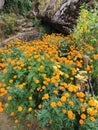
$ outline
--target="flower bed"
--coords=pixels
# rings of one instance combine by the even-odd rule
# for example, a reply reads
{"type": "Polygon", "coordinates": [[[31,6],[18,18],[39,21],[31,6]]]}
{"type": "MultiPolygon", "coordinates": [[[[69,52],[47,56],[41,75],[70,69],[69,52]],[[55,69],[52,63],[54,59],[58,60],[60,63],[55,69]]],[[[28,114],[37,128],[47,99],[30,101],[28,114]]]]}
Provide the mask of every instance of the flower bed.
{"type": "Polygon", "coordinates": [[[0,75],[0,98],[3,102],[0,102],[0,112],[6,111],[14,120],[16,124],[22,121],[29,122],[29,127],[31,123],[32,124],[34,116],[37,116],[38,121],[40,121],[43,127],[49,125],[50,129],[55,130],[60,130],[64,129],[69,130],[75,129],[80,130],[85,130],[97,129],[96,122],[98,115],[98,101],[96,96],[92,97],[92,91],[90,91],[90,87],[88,82],[89,76],[94,73],[94,67],[93,63],[98,60],[98,54],[96,54],[96,49],[86,43],[83,43],[83,46],[79,48],[74,43],[71,36],[66,37],[62,35],[58,34],[52,34],[50,35],[44,35],[41,40],[37,40],[30,42],[23,42],[17,39],[16,38],[16,42],[11,41],[8,46],[3,47],[5,48],[0,48],[0,70],[1,68],[0,75]],[[86,83],[85,90],[82,89],[86,83]]]}

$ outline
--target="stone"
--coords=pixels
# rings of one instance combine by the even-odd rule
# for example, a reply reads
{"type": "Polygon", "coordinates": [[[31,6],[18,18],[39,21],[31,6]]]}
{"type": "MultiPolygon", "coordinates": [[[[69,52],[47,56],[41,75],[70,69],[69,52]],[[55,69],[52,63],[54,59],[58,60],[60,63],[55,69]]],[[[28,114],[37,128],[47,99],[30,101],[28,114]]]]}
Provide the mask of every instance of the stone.
{"type": "Polygon", "coordinates": [[[28,22],[26,25],[26,27],[33,27],[35,25],[31,22],[28,22]]]}
{"type": "Polygon", "coordinates": [[[15,41],[17,38],[23,41],[31,41],[37,39],[39,35],[38,31],[35,29],[31,30],[33,31],[22,32],[24,33],[19,33],[16,35],[9,38],[5,40],[0,43],[0,47],[4,47],[6,45],[11,41],[15,41]]]}
{"type": "Polygon", "coordinates": [[[47,23],[53,26],[53,28],[57,29],[60,32],[66,34],[68,34],[72,32],[73,28],[76,23],[76,19],[77,19],[79,15],[80,7],[83,3],[86,3],[90,1],[88,0],[33,0],[33,13],[36,17],[41,19],[47,23]]]}
{"type": "Polygon", "coordinates": [[[5,1],[6,0],[0,0],[0,9],[4,9],[3,8],[5,1]]]}

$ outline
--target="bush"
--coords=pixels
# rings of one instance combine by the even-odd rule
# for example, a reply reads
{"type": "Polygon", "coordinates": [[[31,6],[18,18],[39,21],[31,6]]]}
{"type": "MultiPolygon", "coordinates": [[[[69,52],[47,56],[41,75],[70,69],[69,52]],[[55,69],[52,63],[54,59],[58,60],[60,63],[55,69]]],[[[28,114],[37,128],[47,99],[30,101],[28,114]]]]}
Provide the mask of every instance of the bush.
{"type": "Polygon", "coordinates": [[[16,13],[24,15],[28,12],[26,11],[28,11],[32,9],[32,0],[5,0],[4,11],[4,12],[9,13],[13,12],[16,13]]]}
{"type": "Polygon", "coordinates": [[[93,73],[93,69],[92,64],[93,60],[98,60],[98,54],[93,54],[94,48],[88,44],[84,44],[84,48],[78,49],[74,44],[72,40],[71,41],[71,36],[65,38],[63,35],[53,34],[50,35],[44,35],[42,40],[37,40],[30,42],[23,42],[17,39],[15,42],[11,41],[6,47],[0,49],[0,66],[1,70],[0,75],[0,94],[1,100],[3,97],[3,105],[0,101],[0,113],[4,109],[15,121],[17,123],[24,120],[32,123],[32,116],[36,115],[38,120],[41,122],[42,126],[49,126],[51,130],[60,130],[64,129],[69,130],[73,129],[82,130],[93,130],[91,129],[97,130],[96,120],[98,116],[98,104],[97,97],[92,97],[88,90],[86,85],[86,93],[82,92],[81,90],[84,86],[81,84],[87,82],[88,75],[93,73]],[[91,52],[92,56],[90,60],[85,69],[83,63],[83,57],[86,52],[91,52]],[[61,50],[64,46],[65,50],[61,50]],[[78,78],[78,83],[76,82],[78,78]]]}
{"type": "Polygon", "coordinates": [[[12,13],[8,14],[1,13],[0,16],[0,25],[1,33],[1,37],[5,37],[4,38],[8,37],[8,35],[12,35],[10,34],[15,33],[16,21],[16,15],[12,13]]]}

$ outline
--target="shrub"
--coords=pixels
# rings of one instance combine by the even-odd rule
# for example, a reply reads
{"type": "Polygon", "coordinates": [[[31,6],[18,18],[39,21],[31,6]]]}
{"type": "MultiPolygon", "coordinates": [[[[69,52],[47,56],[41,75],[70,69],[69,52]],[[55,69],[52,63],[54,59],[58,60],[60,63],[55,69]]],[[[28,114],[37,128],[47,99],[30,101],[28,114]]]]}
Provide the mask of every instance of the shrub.
{"type": "Polygon", "coordinates": [[[26,11],[28,11],[32,9],[32,0],[5,0],[4,11],[4,12],[9,13],[13,12],[24,15],[28,12],[26,11]]]}
{"type": "Polygon", "coordinates": [[[8,14],[1,13],[0,16],[0,25],[1,33],[1,37],[5,37],[4,38],[8,37],[8,35],[12,35],[10,34],[15,33],[16,21],[16,15],[12,13],[8,14]]]}
{"type": "Polygon", "coordinates": [[[82,8],[80,12],[80,13],[79,17],[77,21],[77,25],[74,30],[73,35],[73,37],[75,41],[77,44],[81,44],[85,42],[86,42],[91,45],[95,46],[98,38],[98,23],[97,25],[98,21],[98,13],[97,8],[98,10],[98,4],[95,4],[95,8],[91,9],[87,8],[89,9],[87,9],[83,7],[82,8]]]}
{"type": "Polygon", "coordinates": [[[97,129],[96,123],[96,119],[98,116],[98,104],[97,97],[92,97],[87,88],[86,89],[87,94],[80,91],[82,86],[81,85],[81,81],[83,83],[87,82],[86,77],[94,71],[92,65],[93,59],[96,60],[98,59],[98,54],[93,54],[94,48],[86,43],[84,46],[79,49],[74,44],[72,40],[71,41],[71,36],[65,38],[63,35],[53,34],[50,35],[44,35],[42,40],[37,40],[30,42],[23,42],[17,39],[15,42],[11,41],[8,45],[3,48],[0,48],[0,66],[1,70],[0,75],[0,97],[4,99],[3,103],[5,104],[0,103],[0,110],[2,113],[3,109],[15,120],[15,124],[23,120],[27,122],[32,122],[32,116],[36,115],[38,120],[41,122],[42,126],[49,126],[51,130],[59,130],[66,129],[70,130],[73,129],[82,130],[86,130],[97,129]],[[90,62],[85,67],[83,64],[83,55],[89,52],[93,55],[90,56],[90,62]],[[76,76],[80,80],[77,84],[76,76]],[[61,50],[64,46],[65,50],[61,50]],[[85,71],[85,75],[81,75],[84,73],[85,71]],[[93,58],[96,57],[96,59],[93,58]]]}

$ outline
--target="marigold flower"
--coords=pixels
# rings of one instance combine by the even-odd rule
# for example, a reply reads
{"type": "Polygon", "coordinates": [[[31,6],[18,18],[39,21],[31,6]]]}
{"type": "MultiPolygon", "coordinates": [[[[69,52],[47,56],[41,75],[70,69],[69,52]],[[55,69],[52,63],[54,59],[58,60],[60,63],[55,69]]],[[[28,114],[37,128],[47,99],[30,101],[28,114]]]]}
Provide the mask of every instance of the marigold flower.
{"type": "Polygon", "coordinates": [[[51,103],[51,107],[54,108],[56,107],[56,102],[52,101],[51,103]]]}
{"type": "Polygon", "coordinates": [[[29,109],[28,107],[28,112],[31,112],[32,110],[31,106],[29,109]]]}
{"type": "Polygon", "coordinates": [[[69,102],[70,105],[74,105],[74,102],[73,101],[69,101],[69,102]]]}
{"type": "Polygon", "coordinates": [[[54,92],[54,94],[58,95],[58,91],[56,90],[52,91],[54,92]]]}
{"type": "Polygon", "coordinates": [[[3,112],[3,108],[1,106],[0,109],[0,113],[3,112]]]}
{"type": "Polygon", "coordinates": [[[64,109],[62,111],[65,115],[67,111],[64,109]]]}
{"type": "Polygon", "coordinates": [[[79,122],[82,126],[84,124],[84,120],[80,119],[79,122]]]}
{"type": "Polygon", "coordinates": [[[30,95],[29,100],[32,100],[32,96],[31,97],[30,95]]]}
{"type": "Polygon", "coordinates": [[[69,93],[65,93],[64,95],[66,98],[70,97],[70,94],[69,93]]]}
{"type": "Polygon", "coordinates": [[[68,118],[70,119],[74,119],[75,117],[74,113],[70,110],[68,112],[68,118]]]}
{"type": "Polygon", "coordinates": [[[8,107],[10,105],[7,103],[6,102],[5,107],[8,107]]]}
{"type": "Polygon", "coordinates": [[[42,104],[39,104],[38,107],[40,109],[42,109],[43,105],[42,107],[42,104]]]}
{"type": "Polygon", "coordinates": [[[66,97],[64,96],[62,96],[60,100],[63,102],[66,102],[66,97]]]}
{"type": "Polygon", "coordinates": [[[42,100],[49,99],[49,94],[44,94],[44,97],[43,95],[42,100]]]}
{"type": "Polygon", "coordinates": [[[56,104],[60,107],[62,106],[62,102],[60,101],[56,104]]]}
{"type": "Polygon", "coordinates": [[[88,104],[91,106],[95,106],[96,104],[95,100],[94,99],[90,99],[92,100],[89,100],[88,104]]]}
{"type": "Polygon", "coordinates": [[[15,125],[16,124],[19,122],[17,118],[15,121],[15,125]]]}
{"type": "Polygon", "coordinates": [[[91,122],[92,121],[93,121],[97,120],[93,117],[90,117],[91,122]]]}
{"type": "Polygon", "coordinates": [[[18,110],[20,113],[23,109],[21,106],[18,106],[18,110]]]}
{"type": "Polygon", "coordinates": [[[86,117],[86,115],[85,114],[81,114],[81,119],[85,119],[86,117]]]}
{"type": "Polygon", "coordinates": [[[39,82],[39,80],[36,80],[35,83],[38,84],[39,82]]]}
{"type": "Polygon", "coordinates": [[[13,80],[11,79],[10,78],[9,83],[13,83],[13,80]]]}
{"type": "Polygon", "coordinates": [[[14,116],[15,114],[16,113],[12,112],[11,111],[10,116],[14,116]]]}
{"type": "Polygon", "coordinates": [[[8,96],[8,101],[12,100],[12,96],[8,96]]]}

